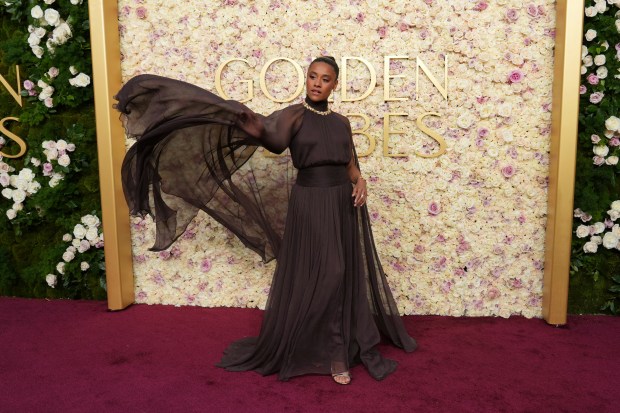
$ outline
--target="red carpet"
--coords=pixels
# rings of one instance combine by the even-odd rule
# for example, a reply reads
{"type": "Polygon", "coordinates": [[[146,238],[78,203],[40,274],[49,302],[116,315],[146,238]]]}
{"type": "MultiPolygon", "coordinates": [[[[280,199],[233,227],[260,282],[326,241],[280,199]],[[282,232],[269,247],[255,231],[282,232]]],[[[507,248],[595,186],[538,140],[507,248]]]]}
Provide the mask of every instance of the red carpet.
{"type": "Polygon", "coordinates": [[[261,317],[258,310],[137,305],[116,313],[107,312],[105,302],[81,301],[54,301],[0,298],[0,412],[407,412],[620,412],[618,385],[620,381],[620,318],[601,316],[572,316],[567,328],[553,328],[540,320],[481,318],[456,318],[433,316],[411,316],[404,318],[408,329],[421,345],[417,352],[408,354],[388,346],[382,347],[384,354],[399,361],[399,370],[382,382],[376,382],[368,376],[361,366],[353,369],[353,384],[341,387],[324,376],[304,376],[282,383],[275,376],[263,377],[253,372],[231,373],[214,367],[226,345],[234,339],[257,332],[261,317]]]}

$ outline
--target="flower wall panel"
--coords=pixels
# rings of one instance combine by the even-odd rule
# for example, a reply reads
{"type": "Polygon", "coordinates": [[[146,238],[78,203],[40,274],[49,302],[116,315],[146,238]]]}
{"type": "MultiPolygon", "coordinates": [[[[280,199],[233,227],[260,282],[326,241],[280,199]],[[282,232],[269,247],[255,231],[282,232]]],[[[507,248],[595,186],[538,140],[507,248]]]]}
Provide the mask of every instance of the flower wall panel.
{"type": "MultiPolygon", "coordinates": [[[[139,73],[153,73],[180,79],[216,91],[216,69],[229,58],[244,58],[247,62],[234,61],[222,71],[221,88],[233,99],[246,99],[250,78],[255,96],[245,104],[264,115],[290,104],[273,102],[259,89],[260,73],[269,60],[283,56],[306,68],[315,56],[358,57],[369,63],[376,73],[376,84],[365,100],[342,102],[342,89],[346,86],[349,97],[359,97],[371,86],[369,70],[361,60],[349,59],[347,78],[335,94],[333,110],[349,115],[354,129],[364,128],[364,114],[370,123],[365,133],[354,136],[360,154],[375,146],[370,155],[360,158],[362,172],[369,180],[369,205],[377,247],[399,307],[404,314],[487,315],[540,317],[541,304],[550,122],[553,44],[555,21],[553,0],[444,1],[414,0],[407,2],[371,1],[255,1],[249,5],[234,0],[169,2],[157,0],[120,0],[119,4],[123,77],[127,79],[139,73]],[[433,159],[417,155],[438,153],[439,141],[416,125],[417,118],[430,111],[439,115],[426,117],[422,122],[445,141],[446,153],[433,159]],[[416,83],[416,57],[422,61],[436,80],[435,85],[421,69],[416,83]],[[442,94],[445,62],[448,66],[447,100],[442,94]],[[406,100],[385,101],[386,83],[390,96],[406,100]],[[387,120],[390,124],[389,144],[385,147],[387,120]],[[386,81],[384,63],[387,56],[389,77],[386,81]]],[[[261,264],[259,256],[244,248],[230,233],[203,214],[168,252],[150,253],[154,232],[151,221],[132,219],[137,302],[187,305],[264,307],[275,263],[261,264]]],[[[265,72],[264,81],[268,93],[281,100],[291,96],[297,87],[298,78],[292,63],[280,59],[265,72]]],[[[254,167],[259,179],[270,179],[270,165],[278,160],[257,153],[254,167]]]]}

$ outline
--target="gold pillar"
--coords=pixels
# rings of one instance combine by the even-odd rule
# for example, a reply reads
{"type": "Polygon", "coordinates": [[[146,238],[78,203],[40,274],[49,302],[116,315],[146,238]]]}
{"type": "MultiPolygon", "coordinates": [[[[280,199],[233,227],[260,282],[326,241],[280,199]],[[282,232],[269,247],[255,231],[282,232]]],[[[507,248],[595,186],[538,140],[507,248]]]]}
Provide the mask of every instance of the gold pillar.
{"type": "Polygon", "coordinates": [[[117,1],[90,0],[89,5],[94,89],[101,198],[108,301],[108,309],[113,310],[121,310],[134,302],[134,289],[129,214],[122,190],[120,176],[120,170],[125,151],[125,135],[118,114],[112,107],[113,101],[112,97],[121,87],[120,50],[117,1]]]}
{"type": "Polygon", "coordinates": [[[573,207],[578,125],[581,54],[581,41],[583,33],[584,0],[559,0],[556,5],[556,34],[552,110],[550,166],[543,288],[543,317],[550,324],[557,325],[566,324],[573,215],[573,207]]]}

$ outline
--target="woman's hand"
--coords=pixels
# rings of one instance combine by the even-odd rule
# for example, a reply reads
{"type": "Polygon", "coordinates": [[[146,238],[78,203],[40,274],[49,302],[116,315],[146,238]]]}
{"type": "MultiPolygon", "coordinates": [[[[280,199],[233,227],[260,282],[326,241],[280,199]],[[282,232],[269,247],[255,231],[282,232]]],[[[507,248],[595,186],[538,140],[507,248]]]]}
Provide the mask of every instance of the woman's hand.
{"type": "Polygon", "coordinates": [[[363,206],[366,202],[367,198],[367,193],[366,182],[363,178],[359,177],[353,189],[352,195],[354,202],[354,206],[357,207],[363,206]]]}

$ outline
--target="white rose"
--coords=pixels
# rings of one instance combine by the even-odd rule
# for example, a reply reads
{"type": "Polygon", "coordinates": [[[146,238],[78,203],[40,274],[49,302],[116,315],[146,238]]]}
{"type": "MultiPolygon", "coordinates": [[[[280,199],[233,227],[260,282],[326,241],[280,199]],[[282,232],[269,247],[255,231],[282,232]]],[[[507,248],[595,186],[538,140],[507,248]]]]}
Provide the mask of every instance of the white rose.
{"type": "Polygon", "coordinates": [[[609,151],[609,147],[608,147],[605,145],[598,145],[593,147],[593,153],[598,156],[604,157],[608,155],[609,151]]]}
{"type": "Polygon", "coordinates": [[[597,13],[604,13],[607,9],[607,7],[605,1],[598,1],[600,2],[595,2],[594,8],[599,12],[597,13]]]}
{"type": "Polygon", "coordinates": [[[601,245],[603,241],[602,242],[602,237],[598,236],[599,235],[595,235],[590,238],[590,242],[593,242],[597,244],[597,245],[601,245]]]}
{"type": "Polygon", "coordinates": [[[618,244],[618,237],[611,232],[607,232],[603,237],[603,246],[608,249],[613,249],[614,247],[615,249],[618,244]]]}
{"type": "Polygon", "coordinates": [[[605,163],[608,165],[617,165],[618,163],[619,158],[616,156],[608,156],[610,157],[606,158],[605,163]]]}
{"type": "Polygon", "coordinates": [[[12,199],[12,195],[13,189],[9,188],[6,188],[1,191],[2,196],[3,196],[8,199],[12,199]]]}
{"type": "Polygon", "coordinates": [[[501,104],[500,103],[498,110],[498,114],[503,117],[510,117],[512,113],[512,106],[510,103],[506,102],[501,104]]]}
{"type": "Polygon", "coordinates": [[[606,227],[604,223],[600,222],[595,222],[597,223],[593,224],[593,233],[595,234],[599,234],[605,231],[606,227]]]}
{"type": "Polygon", "coordinates": [[[74,66],[70,66],[69,69],[69,70],[72,75],[76,75],[78,72],[78,71],[74,66]]]}
{"type": "Polygon", "coordinates": [[[79,239],[73,238],[72,238],[71,242],[73,247],[79,248],[80,244],[81,241],[79,239]]]}
{"type": "Polygon", "coordinates": [[[86,229],[83,225],[79,224],[76,224],[73,231],[73,234],[76,239],[80,239],[80,240],[84,238],[86,234],[86,229]]]}
{"type": "Polygon", "coordinates": [[[16,211],[21,211],[23,208],[23,204],[21,203],[15,203],[12,205],[12,209],[16,211]]]}
{"type": "Polygon", "coordinates": [[[65,251],[65,253],[63,253],[62,257],[65,262],[69,262],[73,260],[75,258],[75,254],[70,251],[65,251]]]}
{"type": "Polygon", "coordinates": [[[81,222],[85,225],[89,227],[95,227],[99,226],[100,222],[99,218],[98,217],[94,215],[90,214],[86,215],[81,218],[81,222]]]}
{"type": "Polygon", "coordinates": [[[590,7],[586,7],[585,11],[585,15],[588,17],[594,17],[598,13],[595,7],[591,6],[590,7]]]}
{"type": "Polygon", "coordinates": [[[620,219],[620,211],[619,211],[612,209],[610,210],[607,211],[607,212],[610,218],[610,220],[615,222],[619,217],[620,219]]]}
{"type": "Polygon", "coordinates": [[[61,166],[65,167],[69,165],[70,163],[70,159],[68,155],[64,154],[65,155],[61,155],[58,159],[58,164],[61,166]]]}
{"type": "Polygon", "coordinates": [[[36,167],[40,166],[41,162],[38,158],[31,158],[30,161],[31,164],[36,167]]]}
{"type": "Polygon", "coordinates": [[[474,120],[472,116],[467,112],[465,112],[461,114],[457,120],[457,124],[460,128],[464,129],[468,129],[472,124],[474,120]]]}
{"type": "Polygon", "coordinates": [[[55,148],[51,148],[53,149],[47,149],[43,151],[48,161],[55,160],[58,158],[58,150],[55,148]]]}
{"type": "Polygon", "coordinates": [[[55,0],[44,0],[45,4],[48,4],[49,5],[55,2],[55,0]]]}
{"type": "Polygon", "coordinates": [[[55,89],[51,86],[47,86],[41,91],[38,97],[38,99],[42,101],[50,97],[51,97],[54,92],[55,89]]]}
{"type": "Polygon", "coordinates": [[[56,275],[52,274],[47,274],[45,279],[47,284],[51,287],[54,288],[56,284],[57,280],[57,279],[56,275]]]}
{"type": "Polygon", "coordinates": [[[579,225],[576,230],[576,236],[579,238],[584,238],[590,235],[589,230],[589,226],[583,225],[579,225]]]}
{"type": "Polygon", "coordinates": [[[89,227],[85,235],[85,238],[89,241],[93,241],[98,238],[98,232],[96,227],[89,227]]]}
{"type": "Polygon", "coordinates": [[[12,198],[15,203],[21,203],[25,200],[26,196],[26,192],[22,189],[15,189],[12,193],[12,198]]]}
{"type": "Polygon", "coordinates": [[[57,26],[60,22],[60,16],[58,11],[52,8],[49,8],[45,10],[44,14],[44,18],[47,23],[52,26],[57,26]]]}
{"type": "Polygon", "coordinates": [[[84,87],[90,84],[90,77],[87,75],[83,73],[79,73],[76,77],[69,79],[69,82],[72,86],[77,87],[84,87]]]}
{"type": "Polygon", "coordinates": [[[14,219],[16,216],[16,211],[13,209],[8,209],[6,212],[7,218],[10,220],[14,219]]]}
{"type": "Polygon", "coordinates": [[[37,192],[41,187],[40,183],[34,181],[29,184],[27,190],[25,191],[29,194],[33,194],[37,192]]]}
{"type": "Polygon", "coordinates": [[[90,267],[90,265],[88,264],[89,263],[84,261],[80,263],[80,267],[82,271],[87,271],[90,267]]]}
{"type": "Polygon", "coordinates": [[[31,16],[36,19],[39,19],[43,17],[44,15],[43,11],[40,6],[37,5],[31,9],[31,16]]]}
{"type": "Polygon", "coordinates": [[[52,187],[52,188],[57,186],[64,177],[64,175],[60,174],[54,173],[51,178],[49,182],[49,186],[52,187]]]}
{"type": "Polygon", "coordinates": [[[19,177],[27,181],[31,181],[33,180],[35,176],[33,172],[30,168],[23,168],[19,173],[19,177]]]}
{"type": "Polygon", "coordinates": [[[63,235],[62,239],[64,242],[68,242],[72,241],[73,238],[71,234],[67,233],[63,235]]]}
{"type": "Polygon", "coordinates": [[[611,207],[612,210],[619,211],[620,213],[620,200],[617,200],[612,202],[611,207]]]}
{"type": "Polygon", "coordinates": [[[607,78],[608,74],[608,69],[604,66],[602,66],[598,68],[597,67],[596,74],[599,79],[603,79],[607,78]]]}
{"type": "Polygon", "coordinates": [[[78,5],[82,4],[83,0],[70,0],[71,4],[76,5],[78,5]]]}
{"type": "Polygon", "coordinates": [[[596,243],[592,242],[586,242],[583,247],[584,252],[587,253],[596,253],[598,249],[598,245],[596,243]]]}
{"type": "Polygon", "coordinates": [[[61,274],[62,275],[64,275],[65,269],[65,263],[63,262],[59,262],[56,267],[57,272],[61,274]]]}
{"type": "Polygon", "coordinates": [[[583,58],[583,64],[587,67],[589,67],[593,65],[593,59],[591,55],[588,55],[583,58]]]}
{"type": "Polygon", "coordinates": [[[620,225],[616,224],[612,227],[611,233],[620,239],[620,225]]]}
{"type": "Polygon", "coordinates": [[[598,55],[594,57],[594,62],[597,66],[601,66],[605,64],[606,62],[606,56],[604,55],[598,55]]]}
{"type": "Polygon", "coordinates": [[[597,32],[595,30],[591,29],[590,29],[585,33],[585,37],[587,41],[592,41],[597,36],[597,32]]]}
{"type": "Polygon", "coordinates": [[[36,46],[40,43],[40,39],[35,33],[31,33],[28,38],[28,43],[30,47],[36,46]]]}
{"type": "Polygon", "coordinates": [[[37,58],[41,59],[44,53],[44,49],[42,47],[38,46],[34,46],[33,48],[32,46],[32,51],[37,58]]]}
{"type": "Polygon", "coordinates": [[[616,20],[615,23],[616,28],[618,31],[619,33],[620,31],[620,20],[616,20]]]}
{"type": "Polygon", "coordinates": [[[72,33],[70,28],[67,23],[63,22],[54,29],[52,33],[52,41],[60,45],[65,43],[68,39],[72,37],[72,33]]]}

